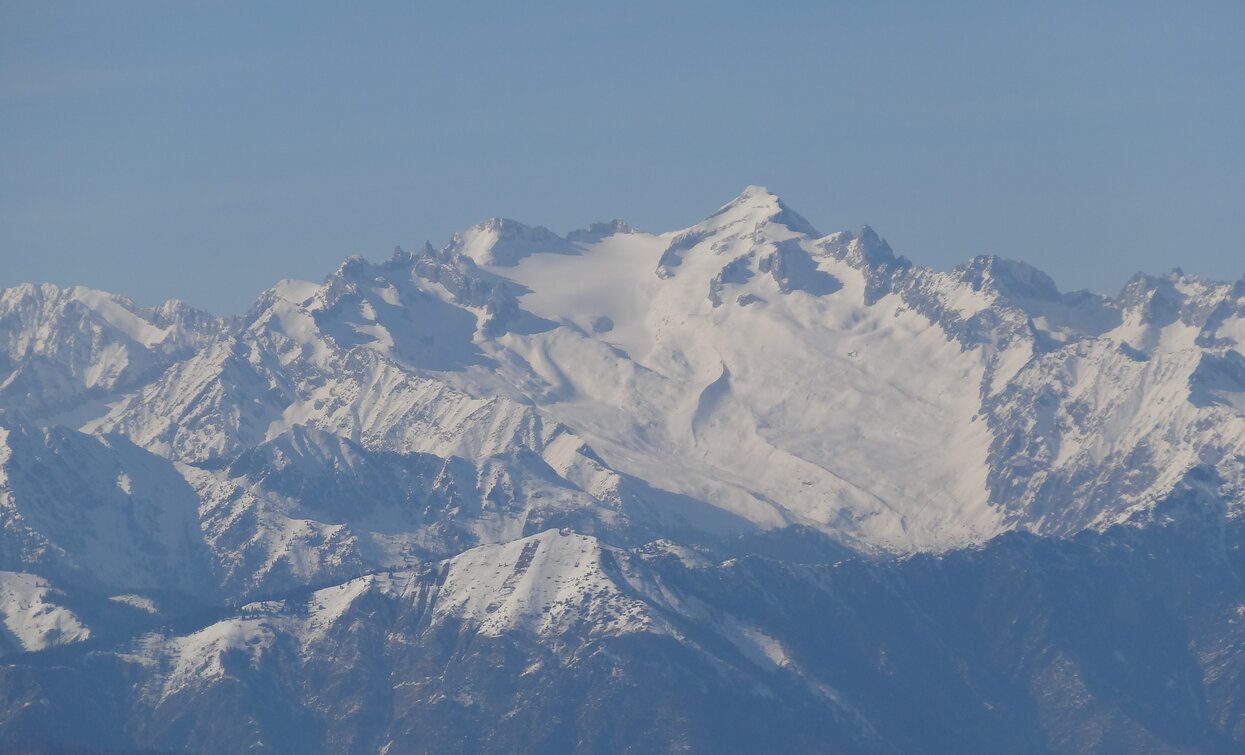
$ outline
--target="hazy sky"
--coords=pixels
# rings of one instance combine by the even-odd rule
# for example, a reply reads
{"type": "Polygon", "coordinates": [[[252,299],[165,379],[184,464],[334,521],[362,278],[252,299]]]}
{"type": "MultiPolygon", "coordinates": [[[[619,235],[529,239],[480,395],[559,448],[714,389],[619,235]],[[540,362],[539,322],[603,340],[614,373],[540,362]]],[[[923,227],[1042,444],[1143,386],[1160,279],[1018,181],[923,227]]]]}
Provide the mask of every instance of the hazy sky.
{"type": "Polygon", "coordinates": [[[243,311],[260,291],[282,277],[323,278],[349,253],[384,259],[396,245],[442,244],[452,232],[495,214],[564,231],[616,215],[650,231],[694,224],[749,183],[766,184],[824,232],[872,224],[902,255],[945,269],[979,253],[996,253],[1033,262],[1067,288],[1088,287],[1112,293],[1137,269],[1237,278],[1245,269],[1245,2],[1090,3],[682,2],[347,3],[343,2],[0,2],[0,287],[26,281],[84,284],[124,293],[147,305],[174,296],[221,313],[243,311]]]}

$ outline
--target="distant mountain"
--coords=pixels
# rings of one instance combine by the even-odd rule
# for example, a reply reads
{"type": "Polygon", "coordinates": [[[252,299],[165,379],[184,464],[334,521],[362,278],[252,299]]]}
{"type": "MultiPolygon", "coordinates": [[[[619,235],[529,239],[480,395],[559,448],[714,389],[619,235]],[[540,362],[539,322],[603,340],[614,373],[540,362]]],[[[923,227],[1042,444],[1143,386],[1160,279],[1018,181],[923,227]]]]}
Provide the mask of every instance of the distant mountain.
{"type": "Polygon", "coordinates": [[[911,264],[871,229],[822,235],[775,195],[755,185],[693,227],[654,235],[616,220],[565,235],[500,218],[379,263],[351,257],[321,283],[280,281],[243,316],[224,320],[172,301],[152,310],[92,289],[24,285],[0,292],[0,739],[6,748],[312,752],[550,751],[1231,752],[1245,748],[1243,512],[1245,508],[1245,283],[1137,275],[1117,297],[1059,290],[1048,276],[1024,263],[982,256],[946,273],[911,264]]]}

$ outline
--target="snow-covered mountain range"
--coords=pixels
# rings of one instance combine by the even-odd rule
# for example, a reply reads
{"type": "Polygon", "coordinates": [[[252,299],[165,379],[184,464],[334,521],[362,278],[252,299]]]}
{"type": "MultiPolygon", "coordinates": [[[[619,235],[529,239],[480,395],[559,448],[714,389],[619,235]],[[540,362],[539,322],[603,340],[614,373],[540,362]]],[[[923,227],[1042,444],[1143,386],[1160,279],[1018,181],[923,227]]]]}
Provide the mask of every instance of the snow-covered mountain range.
{"type": "Polygon", "coordinates": [[[657,234],[614,220],[565,235],[499,218],[379,263],[352,256],[322,282],[279,281],[243,316],[223,320],[173,300],[150,310],[107,292],[28,285],[0,291],[0,722],[0,744],[221,750],[330,751],[758,749],[1090,751],[1114,746],[1229,751],[1245,744],[1242,568],[1238,524],[1245,509],[1245,283],[1136,275],[1118,296],[1059,291],[1049,276],[1021,262],[980,256],[946,273],[911,264],[871,229],[822,235],[772,193],[755,185],[691,228],[657,234]],[[905,718],[882,701],[917,706],[938,685],[945,698],[905,718]],[[1089,621],[1120,630],[1096,646],[1089,621]],[[1155,597],[1155,579],[1188,596],[1155,597]]]}

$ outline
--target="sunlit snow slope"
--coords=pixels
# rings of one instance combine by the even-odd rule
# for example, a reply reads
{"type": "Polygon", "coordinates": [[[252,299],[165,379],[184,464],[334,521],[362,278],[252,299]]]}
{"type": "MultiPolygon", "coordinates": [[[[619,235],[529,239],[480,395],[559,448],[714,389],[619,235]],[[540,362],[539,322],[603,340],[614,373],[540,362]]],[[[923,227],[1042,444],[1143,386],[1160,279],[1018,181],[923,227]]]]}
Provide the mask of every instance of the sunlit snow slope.
{"type": "Polygon", "coordinates": [[[27,284],[0,292],[0,749],[327,752],[793,751],[928,752],[1240,751],[1245,738],[1245,558],[1245,281],[1210,282],[1180,273],[1134,277],[1117,297],[1061,290],[1030,265],[984,255],[944,273],[911,264],[871,229],[823,235],[766,189],[754,187],[689,228],[653,235],[616,220],[565,234],[500,218],[378,263],[351,256],[321,282],[281,280],[240,316],[222,320],[173,301],[150,309],[103,291],[27,284]]]}
{"type": "Polygon", "coordinates": [[[314,344],[313,360],[351,346],[393,361],[402,381],[433,380],[416,398],[420,440],[399,436],[413,415],[381,417],[407,410],[390,382],[376,387],[368,404],[355,399],[348,422],[296,400],[284,417],[368,437],[373,445],[469,454],[521,442],[510,421],[494,415],[484,438],[459,423],[466,407],[435,417],[463,401],[488,402],[490,415],[507,405],[570,429],[609,468],[729,512],[706,527],[813,525],[859,546],[901,550],[939,549],[982,540],[1015,526],[1056,534],[1117,521],[1165,493],[1196,465],[1210,463],[1228,486],[1238,487],[1245,426],[1242,422],[1241,284],[1212,284],[1181,276],[1135,279],[1118,300],[1087,293],[1061,294],[1045,275],[1023,264],[983,256],[947,274],[919,268],[896,256],[872,230],[823,236],[763,187],[751,187],[697,226],[655,236],[617,221],[558,237],[547,230],[496,219],[456,236],[444,250],[401,253],[384,265],[352,261],[320,287],[286,285],[269,294],[295,313],[279,316],[293,340],[314,344]]]}
{"type": "MultiPolygon", "coordinates": [[[[499,541],[572,520],[655,535],[677,529],[723,534],[795,524],[813,526],[854,547],[905,552],[977,543],[1012,527],[1059,535],[1139,517],[1191,472],[1209,470],[1233,506],[1240,500],[1245,432],[1245,283],[1213,283],[1182,275],[1134,278],[1118,298],[1058,291],[1046,275],[1022,263],[981,256],[947,273],[913,266],[869,228],[823,236],[764,187],[752,187],[695,226],[662,234],[644,233],[618,220],[560,236],[544,228],[496,218],[456,235],[444,248],[402,252],[382,264],[351,257],[321,285],[287,280],[264,294],[246,317],[227,325],[199,318],[197,331],[101,294],[23,288],[7,294],[10,356],[36,347],[64,376],[68,398],[18,403],[37,423],[76,418],[84,431],[122,433],[154,453],[205,471],[186,472],[199,491],[224,490],[222,465],[244,451],[308,426],[373,451],[465,460],[484,504],[462,514],[465,542],[499,541]],[[97,350],[66,351],[42,325],[30,335],[31,302],[79,314],[97,350]],[[124,374],[116,355],[153,364],[145,378],[101,384],[99,374],[124,374]],[[533,515],[537,462],[557,479],[533,515]],[[488,510],[497,494],[519,503],[488,510]],[[181,353],[163,347],[176,331],[181,353]]],[[[29,359],[2,382],[18,386],[29,359]]],[[[368,547],[396,553],[394,539],[368,547]]]]}

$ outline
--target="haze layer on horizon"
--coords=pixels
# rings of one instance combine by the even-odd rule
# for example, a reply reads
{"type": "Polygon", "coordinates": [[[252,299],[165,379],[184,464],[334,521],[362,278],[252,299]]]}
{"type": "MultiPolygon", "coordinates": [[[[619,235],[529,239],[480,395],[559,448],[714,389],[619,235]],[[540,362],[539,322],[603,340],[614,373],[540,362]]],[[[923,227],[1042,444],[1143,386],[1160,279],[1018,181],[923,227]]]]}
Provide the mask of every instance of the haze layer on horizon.
{"type": "Polygon", "coordinates": [[[384,258],[395,245],[435,244],[490,215],[565,231],[616,216],[654,232],[692,225],[749,184],[766,184],[823,232],[872,224],[901,255],[943,270],[982,252],[1022,259],[1049,272],[1061,286],[1114,293],[1133,272],[1172,269],[1225,280],[1245,274],[1245,79],[1245,6],[1233,2],[1052,4],[1026,9],[983,3],[667,3],[585,4],[558,2],[282,6],[235,2],[158,3],[137,0],[109,4],[0,2],[0,288],[25,281],[88,285],[128,295],[147,305],[173,296],[220,313],[242,312],[262,289],[289,275],[319,280],[349,254],[384,258]]]}

